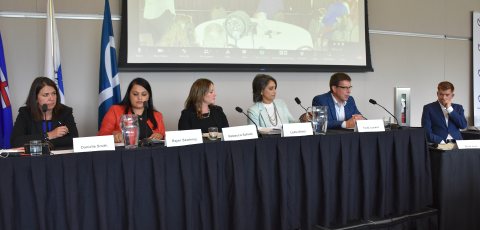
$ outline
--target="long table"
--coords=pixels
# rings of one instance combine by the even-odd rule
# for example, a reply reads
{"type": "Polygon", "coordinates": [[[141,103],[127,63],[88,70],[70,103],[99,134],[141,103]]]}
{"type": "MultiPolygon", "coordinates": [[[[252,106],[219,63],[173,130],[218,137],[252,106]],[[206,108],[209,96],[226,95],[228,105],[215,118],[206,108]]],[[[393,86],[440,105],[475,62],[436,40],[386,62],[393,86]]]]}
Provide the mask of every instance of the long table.
{"type": "Polygon", "coordinates": [[[400,214],[405,211],[417,211],[432,203],[432,186],[429,156],[423,128],[372,133],[338,132],[332,135],[279,138],[268,138],[231,142],[212,142],[190,146],[166,148],[160,147],[60,155],[0,159],[0,229],[169,229],[219,229],[309,229],[312,225],[329,226],[332,222],[345,224],[347,220],[362,219],[367,220],[370,215],[382,217],[389,214],[400,214]]]}
{"type": "Polygon", "coordinates": [[[480,168],[480,150],[476,149],[454,150],[441,150],[431,148],[430,152],[433,183],[434,207],[440,210],[439,220],[440,228],[445,230],[456,229],[480,229],[480,168]]]}

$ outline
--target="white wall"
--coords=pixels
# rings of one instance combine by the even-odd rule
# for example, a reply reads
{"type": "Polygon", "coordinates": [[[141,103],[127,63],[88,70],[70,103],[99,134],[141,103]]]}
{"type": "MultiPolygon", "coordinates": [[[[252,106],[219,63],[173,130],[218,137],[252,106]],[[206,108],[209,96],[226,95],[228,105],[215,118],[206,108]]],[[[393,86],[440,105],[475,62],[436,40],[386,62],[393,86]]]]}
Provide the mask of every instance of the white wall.
{"type": "MultiPolygon", "coordinates": [[[[472,42],[468,41],[371,34],[370,39],[374,72],[362,73],[351,73],[353,89],[352,94],[360,111],[368,118],[380,118],[387,114],[381,108],[368,103],[368,99],[372,98],[393,112],[394,87],[410,87],[412,96],[411,103],[412,126],[419,126],[423,105],[436,100],[436,86],[440,81],[449,80],[456,86],[454,102],[463,104],[468,122],[473,125],[471,80],[472,72],[472,42]]],[[[97,135],[99,57],[102,20],[83,20],[57,19],[66,99],[68,105],[74,108],[75,119],[81,136],[97,135]]],[[[209,78],[214,82],[217,94],[217,104],[223,107],[231,126],[246,124],[246,118],[234,110],[237,105],[246,110],[252,103],[251,82],[257,73],[233,72],[121,72],[120,76],[122,95],[132,78],[143,77],[149,81],[153,89],[153,97],[155,108],[164,114],[165,130],[176,130],[179,117],[191,85],[196,78],[209,78]]],[[[471,37],[472,11],[480,11],[480,0],[426,0],[422,1],[372,0],[369,3],[370,29],[446,35],[464,37],[471,37]]],[[[45,32],[45,19],[11,18],[0,18],[0,25],[5,53],[14,117],[18,114],[17,109],[24,104],[30,85],[34,78],[43,75],[45,32]]],[[[278,80],[277,97],[286,101],[292,114],[296,117],[302,113],[302,109],[294,102],[294,97],[299,97],[305,106],[309,106],[313,97],[328,91],[328,84],[331,73],[274,73],[269,73],[278,80]]],[[[55,13],[78,13],[103,14],[104,0],[73,1],[69,0],[55,0],[55,13]]],[[[16,11],[45,12],[47,0],[1,0],[0,11],[16,11]]],[[[110,0],[112,14],[120,14],[120,0],[110,0]]],[[[120,43],[120,21],[113,21],[117,47],[120,43]]]]}

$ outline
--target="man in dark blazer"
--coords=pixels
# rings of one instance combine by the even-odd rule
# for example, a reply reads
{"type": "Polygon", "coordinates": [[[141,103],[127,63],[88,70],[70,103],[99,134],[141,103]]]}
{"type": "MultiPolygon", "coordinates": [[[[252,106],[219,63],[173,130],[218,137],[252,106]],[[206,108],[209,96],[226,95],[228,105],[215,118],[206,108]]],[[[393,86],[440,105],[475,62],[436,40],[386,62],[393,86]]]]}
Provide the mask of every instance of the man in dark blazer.
{"type": "Polygon", "coordinates": [[[312,104],[314,106],[328,106],[328,129],[337,128],[354,128],[357,120],[363,120],[365,119],[359,111],[356,106],[354,99],[350,95],[352,86],[351,85],[351,78],[347,74],[343,73],[336,73],[331,76],[329,86],[330,84],[330,91],[324,94],[314,97],[312,104]]]}
{"type": "Polygon", "coordinates": [[[464,115],[464,110],[462,105],[452,103],[451,100],[454,96],[454,85],[447,81],[443,82],[439,83],[437,94],[438,100],[424,106],[422,116],[422,127],[424,127],[427,135],[428,142],[440,144],[450,142],[450,140],[463,140],[459,129],[465,129],[467,126],[467,122],[464,115]]]}

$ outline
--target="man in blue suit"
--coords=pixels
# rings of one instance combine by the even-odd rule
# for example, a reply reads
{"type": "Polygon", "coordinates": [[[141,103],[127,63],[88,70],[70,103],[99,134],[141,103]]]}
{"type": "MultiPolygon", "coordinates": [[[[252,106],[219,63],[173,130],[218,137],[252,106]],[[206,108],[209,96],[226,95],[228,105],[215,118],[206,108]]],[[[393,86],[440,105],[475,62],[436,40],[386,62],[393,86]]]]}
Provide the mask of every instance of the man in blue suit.
{"type": "Polygon", "coordinates": [[[422,127],[425,127],[428,142],[440,144],[441,143],[447,143],[453,140],[463,140],[459,129],[465,129],[467,126],[467,122],[464,115],[464,110],[462,105],[452,103],[451,100],[454,96],[454,85],[447,81],[439,83],[437,93],[438,101],[433,102],[424,106],[422,116],[422,127]]]}
{"type": "Polygon", "coordinates": [[[314,97],[312,104],[314,106],[328,106],[328,129],[337,128],[354,128],[357,120],[363,120],[365,119],[362,115],[358,110],[355,103],[354,99],[350,95],[352,86],[351,85],[351,78],[347,74],[343,73],[336,73],[331,76],[330,83],[330,91],[324,94],[314,97]]]}

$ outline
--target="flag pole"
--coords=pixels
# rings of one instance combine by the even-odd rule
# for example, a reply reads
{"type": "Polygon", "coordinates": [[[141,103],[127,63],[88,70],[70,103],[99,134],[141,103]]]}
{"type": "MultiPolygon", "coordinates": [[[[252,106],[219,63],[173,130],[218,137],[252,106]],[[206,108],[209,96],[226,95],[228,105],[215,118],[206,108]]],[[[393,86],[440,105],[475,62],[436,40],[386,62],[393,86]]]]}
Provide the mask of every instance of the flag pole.
{"type": "Polygon", "coordinates": [[[54,83],[58,84],[57,74],[55,58],[55,48],[54,42],[55,38],[55,34],[53,22],[54,21],[53,8],[53,0],[48,0],[49,2],[49,11],[50,21],[46,23],[48,23],[50,24],[51,34],[51,39],[50,41],[52,49],[53,68],[54,72],[54,78],[56,82],[54,83]]]}

